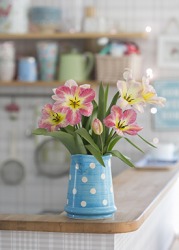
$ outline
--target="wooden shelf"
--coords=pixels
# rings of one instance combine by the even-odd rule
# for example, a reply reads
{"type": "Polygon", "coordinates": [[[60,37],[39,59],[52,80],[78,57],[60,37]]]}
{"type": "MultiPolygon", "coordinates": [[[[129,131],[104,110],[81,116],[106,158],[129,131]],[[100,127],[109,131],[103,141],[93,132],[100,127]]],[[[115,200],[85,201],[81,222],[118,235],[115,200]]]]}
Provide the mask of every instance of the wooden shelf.
{"type": "Polygon", "coordinates": [[[63,84],[63,82],[56,81],[50,82],[39,81],[33,82],[27,82],[15,81],[16,80],[7,82],[0,81],[0,87],[51,87],[58,86],[63,84]]]}
{"type": "Polygon", "coordinates": [[[17,34],[0,34],[0,40],[5,40],[10,39],[15,40],[19,40],[44,39],[95,39],[103,37],[105,37],[117,39],[136,39],[134,38],[140,39],[144,39],[148,37],[148,34],[145,32],[134,32],[130,33],[128,32],[112,33],[86,33],[82,32],[76,33],[63,33],[58,32],[60,33],[37,33],[17,34]]]}
{"type": "MultiPolygon", "coordinates": [[[[65,83],[65,80],[64,82],[60,81],[44,82],[45,81],[28,82],[14,81],[16,80],[7,82],[0,81],[0,87],[56,87],[61,85],[65,83]]],[[[86,84],[95,85],[99,85],[100,82],[96,80],[97,81],[93,80],[86,80],[88,81],[78,82],[78,84],[86,84]]],[[[116,82],[114,83],[110,83],[111,85],[115,85],[116,83],[116,82]]],[[[106,84],[105,82],[104,85],[106,84]]]]}

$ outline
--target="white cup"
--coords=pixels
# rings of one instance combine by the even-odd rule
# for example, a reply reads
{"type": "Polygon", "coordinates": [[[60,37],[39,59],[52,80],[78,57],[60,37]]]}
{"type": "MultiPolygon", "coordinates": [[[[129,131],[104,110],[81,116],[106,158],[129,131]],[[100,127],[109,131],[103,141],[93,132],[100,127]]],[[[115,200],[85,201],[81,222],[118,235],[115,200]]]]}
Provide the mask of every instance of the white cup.
{"type": "Polygon", "coordinates": [[[158,148],[153,148],[150,153],[150,156],[152,160],[169,161],[171,161],[175,159],[175,154],[177,149],[175,145],[172,143],[160,143],[155,146],[158,148]]]}
{"type": "Polygon", "coordinates": [[[12,61],[3,61],[5,62],[0,62],[0,80],[3,81],[10,81],[14,79],[15,73],[15,63],[12,61]]]}
{"type": "Polygon", "coordinates": [[[4,43],[0,43],[0,58],[1,62],[3,59],[4,61],[9,60],[15,60],[15,46],[13,42],[2,42],[4,43]]]}

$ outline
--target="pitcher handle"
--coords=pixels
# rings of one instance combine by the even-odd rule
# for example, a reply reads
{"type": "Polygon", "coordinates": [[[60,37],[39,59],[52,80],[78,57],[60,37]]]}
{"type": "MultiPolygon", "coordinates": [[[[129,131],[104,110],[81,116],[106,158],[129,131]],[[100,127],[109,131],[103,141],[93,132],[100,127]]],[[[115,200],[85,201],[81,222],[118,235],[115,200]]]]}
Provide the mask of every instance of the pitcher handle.
{"type": "Polygon", "coordinates": [[[89,76],[93,68],[94,64],[94,56],[91,52],[87,52],[83,55],[85,55],[87,64],[86,63],[85,74],[85,75],[86,80],[89,76]]]}

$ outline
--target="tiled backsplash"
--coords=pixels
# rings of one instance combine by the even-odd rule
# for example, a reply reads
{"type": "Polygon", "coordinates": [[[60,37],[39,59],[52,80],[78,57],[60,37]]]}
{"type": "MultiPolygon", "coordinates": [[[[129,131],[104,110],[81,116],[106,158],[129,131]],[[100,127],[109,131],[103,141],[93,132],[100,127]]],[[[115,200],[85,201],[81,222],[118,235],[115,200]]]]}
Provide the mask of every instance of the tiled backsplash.
{"type": "MultiPolygon", "coordinates": [[[[16,92],[16,88],[5,88],[1,87],[0,92],[8,92],[10,97],[0,97],[0,147],[1,157],[0,166],[9,156],[9,134],[14,129],[16,130],[17,148],[17,154],[24,166],[26,172],[24,179],[19,185],[12,186],[6,185],[0,177],[0,212],[13,213],[13,212],[26,213],[38,213],[43,210],[48,211],[52,211],[63,210],[63,206],[65,202],[66,191],[67,187],[67,176],[54,179],[42,176],[38,174],[34,158],[34,153],[37,146],[45,138],[28,136],[29,129],[33,129],[33,126],[37,126],[37,118],[36,113],[49,99],[46,97],[28,98],[22,97],[15,100],[20,107],[19,118],[14,121],[10,121],[4,107],[11,101],[10,94],[16,92]]],[[[148,68],[153,68],[154,76],[159,77],[179,76],[179,71],[167,70],[163,71],[159,69],[156,62],[157,50],[157,37],[165,28],[169,19],[178,17],[179,0],[151,0],[147,2],[140,0],[123,0],[119,1],[115,0],[107,1],[100,0],[96,1],[68,0],[69,1],[47,0],[31,0],[32,5],[42,5],[47,4],[58,6],[62,8],[62,12],[63,22],[71,18],[80,22],[82,17],[82,13],[84,6],[94,4],[99,11],[100,9],[100,14],[109,20],[113,20],[114,25],[124,31],[144,31],[146,26],[149,25],[153,28],[150,37],[146,40],[136,40],[140,47],[144,58],[143,65],[143,71],[148,68]]],[[[147,139],[151,141],[156,137],[161,141],[170,141],[179,144],[177,131],[154,131],[152,123],[152,116],[149,111],[143,115],[139,116],[138,123],[144,127],[141,134],[147,139]]],[[[118,146],[121,151],[125,154],[131,156],[134,161],[138,160],[143,155],[123,140],[118,146]]],[[[18,88],[18,92],[30,92],[35,91],[35,94],[43,92],[51,94],[51,90],[47,88],[22,88],[18,88]]],[[[31,49],[26,42],[21,42],[18,48],[19,54],[31,55],[31,49]]],[[[123,164],[118,160],[113,159],[113,174],[117,173],[125,168],[123,164]]],[[[150,148],[138,138],[135,137],[133,141],[147,152],[150,148]]],[[[116,90],[113,86],[110,94],[116,90]]]]}
{"type": "MultiPolygon", "coordinates": [[[[61,178],[49,178],[38,173],[36,160],[35,159],[36,149],[46,138],[31,136],[30,131],[37,127],[37,116],[39,111],[44,103],[49,102],[49,98],[17,98],[14,100],[20,109],[16,120],[10,120],[9,115],[5,110],[5,106],[12,101],[10,97],[0,98],[0,115],[1,119],[0,126],[0,144],[1,160],[0,164],[2,169],[3,163],[11,157],[11,148],[12,132],[15,131],[15,137],[13,143],[15,143],[16,158],[21,162],[25,170],[25,174],[22,181],[18,184],[14,185],[9,185],[5,183],[1,174],[0,181],[0,213],[12,213],[16,212],[21,213],[38,213],[51,211],[53,212],[62,211],[66,198],[67,181],[68,177],[64,176],[61,178]]],[[[36,95],[39,89],[35,89],[36,95]]],[[[29,87],[29,93],[32,92],[29,87]]],[[[27,87],[26,92],[28,92],[27,87]]]]}

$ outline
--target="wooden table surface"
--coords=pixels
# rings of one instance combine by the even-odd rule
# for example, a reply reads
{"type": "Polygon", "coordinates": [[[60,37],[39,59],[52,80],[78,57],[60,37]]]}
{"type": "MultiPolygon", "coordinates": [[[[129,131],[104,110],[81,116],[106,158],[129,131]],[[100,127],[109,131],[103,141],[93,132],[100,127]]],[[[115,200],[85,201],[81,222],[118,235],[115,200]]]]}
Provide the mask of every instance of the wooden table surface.
{"type": "Polygon", "coordinates": [[[163,197],[165,196],[177,179],[179,172],[179,166],[177,165],[169,170],[143,170],[129,169],[123,172],[113,179],[115,198],[115,202],[117,207],[117,211],[113,218],[100,220],[79,220],[67,218],[65,212],[58,215],[24,215],[2,214],[0,216],[0,230],[11,230],[30,231],[53,232],[87,233],[101,233],[109,234],[131,232],[137,230],[149,216],[163,197]]]}

